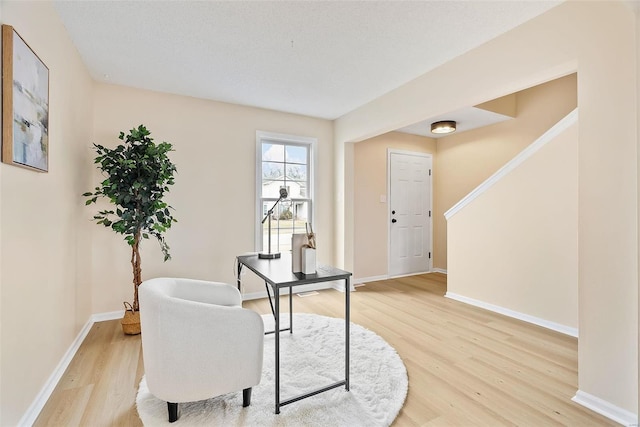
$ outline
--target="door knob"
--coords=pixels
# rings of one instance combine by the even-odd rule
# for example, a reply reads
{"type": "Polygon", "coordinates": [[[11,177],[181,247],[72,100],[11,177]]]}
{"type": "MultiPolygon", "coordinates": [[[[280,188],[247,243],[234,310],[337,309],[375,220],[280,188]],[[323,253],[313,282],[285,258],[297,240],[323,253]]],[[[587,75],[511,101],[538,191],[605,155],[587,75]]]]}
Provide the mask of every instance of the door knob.
{"type": "Polygon", "coordinates": [[[396,223],[398,221],[395,219],[396,218],[392,219],[392,223],[396,223]]]}
{"type": "Polygon", "coordinates": [[[395,214],[397,212],[394,210],[393,209],[392,214],[395,214]]]}

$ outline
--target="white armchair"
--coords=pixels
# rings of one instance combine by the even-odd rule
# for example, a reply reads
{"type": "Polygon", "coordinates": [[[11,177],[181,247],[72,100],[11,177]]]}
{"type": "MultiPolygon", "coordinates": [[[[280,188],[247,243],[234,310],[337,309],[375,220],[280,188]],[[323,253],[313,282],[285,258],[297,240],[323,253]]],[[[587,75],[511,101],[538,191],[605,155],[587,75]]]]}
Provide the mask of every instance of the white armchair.
{"type": "Polygon", "coordinates": [[[243,389],[243,406],[250,406],[251,388],[260,382],[263,359],[264,326],[261,317],[256,312],[241,308],[241,295],[237,288],[227,284],[188,279],[170,278],[157,278],[144,281],[139,288],[142,343],[145,372],[148,388],[153,395],[168,403],[169,422],[177,421],[178,416],[178,403],[202,400],[243,389]]]}

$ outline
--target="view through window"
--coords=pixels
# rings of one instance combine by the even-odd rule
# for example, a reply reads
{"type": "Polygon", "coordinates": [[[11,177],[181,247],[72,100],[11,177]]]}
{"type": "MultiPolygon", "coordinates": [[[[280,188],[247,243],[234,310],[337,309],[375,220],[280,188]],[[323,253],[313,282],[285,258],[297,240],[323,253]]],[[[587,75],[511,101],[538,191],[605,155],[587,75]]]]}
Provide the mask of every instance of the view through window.
{"type": "MultiPolygon", "coordinates": [[[[258,138],[259,156],[257,173],[260,178],[257,191],[260,217],[258,221],[262,221],[279,198],[281,188],[286,188],[288,196],[277,205],[271,215],[271,252],[282,252],[291,250],[291,239],[293,233],[305,233],[305,223],[312,221],[311,160],[312,142],[304,138],[289,138],[285,140],[264,136],[258,138]]],[[[260,232],[257,241],[258,250],[266,252],[268,248],[268,219],[259,228],[260,232]]]]}

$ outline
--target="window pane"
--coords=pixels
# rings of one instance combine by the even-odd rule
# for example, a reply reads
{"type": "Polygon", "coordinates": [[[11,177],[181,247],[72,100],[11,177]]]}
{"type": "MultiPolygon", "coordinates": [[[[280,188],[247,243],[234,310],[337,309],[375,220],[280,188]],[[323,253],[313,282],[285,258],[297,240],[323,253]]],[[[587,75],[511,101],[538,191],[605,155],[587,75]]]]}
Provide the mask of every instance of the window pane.
{"type": "Polygon", "coordinates": [[[286,164],[285,166],[286,176],[288,180],[292,180],[305,181],[307,180],[307,166],[298,164],[286,164]]]}
{"type": "Polygon", "coordinates": [[[278,199],[280,196],[280,188],[285,187],[289,193],[289,190],[287,186],[285,186],[285,182],[281,180],[264,180],[262,184],[262,198],[271,198],[278,199]]]}
{"type": "MultiPolygon", "coordinates": [[[[293,233],[305,233],[305,224],[311,220],[312,200],[307,200],[310,196],[310,176],[311,170],[309,165],[311,145],[304,143],[294,144],[270,138],[261,139],[261,146],[259,164],[261,169],[258,173],[260,189],[258,187],[260,213],[262,214],[260,221],[274,205],[275,201],[280,197],[280,188],[286,188],[288,195],[287,199],[279,202],[270,217],[271,223],[271,252],[283,252],[290,251],[291,245],[291,237],[293,233]]],[[[259,247],[264,251],[269,251],[269,220],[261,224],[257,238],[259,247]]]]}
{"type": "Polygon", "coordinates": [[[267,180],[284,179],[284,163],[266,162],[262,162],[262,180],[267,180]]]}
{"type": "Polygon", "coordinates": [[[273,161],[284,162],[285,158],[284,157],[284,146],[279,144],[263,143],[262,146],[262,160],[267,161],[273,161]]]}
{"type": "MultiPolygon", "coordinates": [[[[307,183],[305,182],[299,182],[299,189],[298,187],[299,194],[298,198],[309,198],[309,195],[307,189],[307,183]]],[[[291,182],[290,181],[290,186],[293,186],[291,182]]]]}
{"type": "Polygon", "coordinates": [[[291,209],[294,222],[295,233],[305,232],[305,223],[308,222],[309,214],[309,202],[305,201],[291,201],[292,206],[291,209]]]}
{"type": "Polygon", "coordinates": [[[306,182],[302,181],[288,181],[286,182],[288,194],[288,198],[307,198],[308,196],[307,191],[307,187],[306,182]]]}
{"type": "MultiPolygon", "coordinates": [[[[284,201],[278,204],[271,217],[271,252],[291,251],[291,236],[295,228],[299,228],[299,221],[294,221],[293,217],[292,204],[291,202],[284,201]]],[[[269,221],[267,220],[262,224],[263,234],[263,251],[268,251],[268,233],[269,221]]],[[[274,205],[270,202],[263,202],[263,211],[266,212],[274,205]]]]}
{"type": "Polygon", "coordinates": [[[286,162],[290,163],[294,163],[307,164],[307,147],[301,146],[295,146],[287,145],[286,148],[286,162]]]}
{"type": "MultiPolygon", "coordinates": [[[[278,204],[271,217],[271,251],[276,252],[291,251],[291,241],[293,233],[306,233],[306,228],[305,224],[308,222],[309,214],[309,207],[310,203],[307,201],[284,201],[278,204]]],[[[269,221],[267,220],[262,225],[263,241],[262,250],[268,252],[268,233],[269,221]]],[[[266,214],[273,205],[271,202],[263,202],[263,212],[266,214]]]]}

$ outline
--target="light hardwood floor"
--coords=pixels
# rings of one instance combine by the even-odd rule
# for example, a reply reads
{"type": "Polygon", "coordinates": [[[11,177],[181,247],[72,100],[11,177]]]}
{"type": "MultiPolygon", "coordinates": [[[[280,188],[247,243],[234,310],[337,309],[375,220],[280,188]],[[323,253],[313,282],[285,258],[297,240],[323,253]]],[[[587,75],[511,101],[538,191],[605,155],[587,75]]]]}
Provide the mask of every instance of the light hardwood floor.
{"type": "MultiPolygon", "coordinates": [[[[577,339],[444,298],[446,290],[446,276],[434,273],[370,283],[357,288],[351,299],[352,321],[376,332],[396,349],[406,365],[409,378],[409,390],[405,404],[393,426],[556,426],[612,426],[617,424],[571,401],[577,389],[577,339]]],[[[35,426],[141,426],[135,407],[135,396],[143,371],[140,336],[123,336],[118,320],[95,324],[36,422],[35,426]]],[[[327,289],[315,296],[294,298],[294,311],[342,317],[344,294],[327,289]]],[[[244,306],[263,314],[269,312],[268,299],[244,302],[244,306]]],[[[281,308],[289,305],[283,300],[281,308]]]]}

